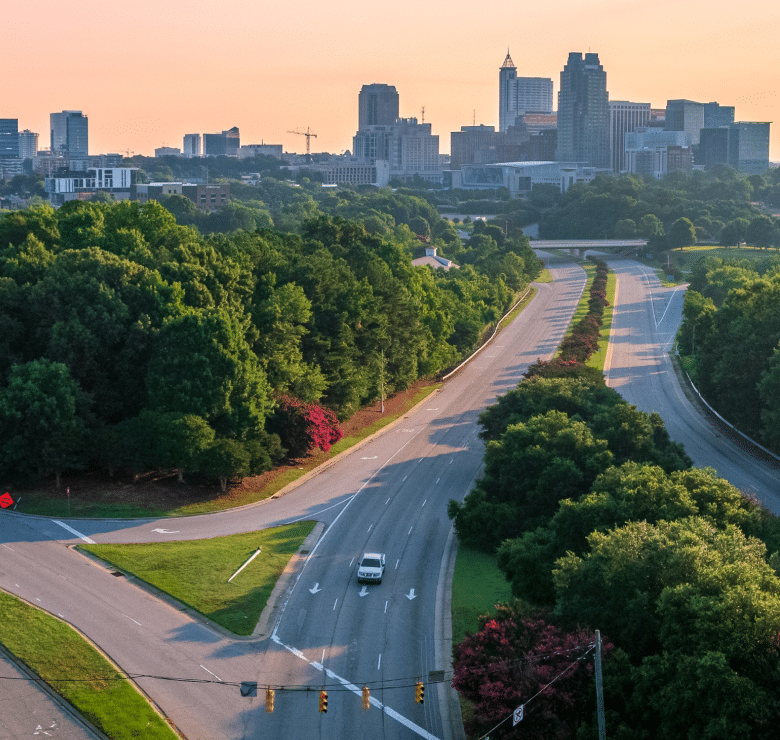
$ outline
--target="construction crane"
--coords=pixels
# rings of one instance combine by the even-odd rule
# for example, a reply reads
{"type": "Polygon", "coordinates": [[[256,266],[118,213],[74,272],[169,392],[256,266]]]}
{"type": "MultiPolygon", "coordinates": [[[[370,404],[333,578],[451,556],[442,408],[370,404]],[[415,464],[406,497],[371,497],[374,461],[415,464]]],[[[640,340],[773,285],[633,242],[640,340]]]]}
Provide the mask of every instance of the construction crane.
{"type": "Polygon", "coordinates": [[[317,137],[317,134],[311,132],[308,126],[305,132],[292,130],[288,130],[288,132],[293,134],[302,135],[306,137],[306,155],[310,157],[310,141],[311,137],[317,137]]]}

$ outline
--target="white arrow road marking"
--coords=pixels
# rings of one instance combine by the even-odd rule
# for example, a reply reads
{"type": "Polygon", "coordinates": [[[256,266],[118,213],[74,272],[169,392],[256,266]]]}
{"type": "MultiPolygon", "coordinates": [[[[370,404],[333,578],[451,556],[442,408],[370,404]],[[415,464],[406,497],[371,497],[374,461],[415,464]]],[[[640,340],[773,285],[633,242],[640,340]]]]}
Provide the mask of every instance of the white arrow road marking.
{"type": "Polygon", "coordinates": [[[410,601],[416,598],[415,592],[415,588],[411,588],[409,594],[405,595],[410,601]]]}
{"type": "Polygon", "coordinates": [[[368,593],[367,587],[368,586],[364,585],[363,586],[360,592],[359,591],[359,596],[363,597],[368,595],[369,591],[368,593]]]}
{"type": "Polygon", "coordinates": [[[153,532],[171,534],[175,533],[179,533],[179,531],[173,531],[162,528],[157,528],[152,530],[153,532]]]}
{"type": "Polygon", "coordinates": [[[320,583],[316,582],[313,587],[309,589],[310,593],[315,594],[322,590],[323,589],[318,588],[319,584],[320,583]]]}
{"type": "MultiPolygon", "coordinates": [[[[308,660],[302,652],[282,642],[276,635],[272,634],[271,639],[279,645],[309,664],[317,670],[323,672],[330,678],[338,682],[348,690],[357,696],[362,698],[362,689],[354,684],[336,674],[332,670],[324,668],[321,664],[308,660]]],[[[389,717],[395,720],[426,740],[440,740],[437,737],[405,717],[395,710],[384,704],[374,697],[370,697],[370,702],[373,706],[381,710],[389,717]]]]}

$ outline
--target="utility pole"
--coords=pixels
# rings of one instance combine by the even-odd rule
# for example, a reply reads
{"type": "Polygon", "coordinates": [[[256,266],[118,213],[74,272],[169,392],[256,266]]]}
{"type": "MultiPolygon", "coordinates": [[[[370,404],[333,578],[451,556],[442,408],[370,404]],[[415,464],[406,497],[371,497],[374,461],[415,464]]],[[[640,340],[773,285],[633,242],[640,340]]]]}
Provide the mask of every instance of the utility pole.
{"type": "Polygon", "coordinates": [[[597,708],[598,722],[599,740],[606,740],[605,729],[605,722],[603,700],[602,669],[601,654],[601,640],[600,631],[596,629],[595,634],[596,639],[595,656],[596,692],[597,696],[597,708]]]}

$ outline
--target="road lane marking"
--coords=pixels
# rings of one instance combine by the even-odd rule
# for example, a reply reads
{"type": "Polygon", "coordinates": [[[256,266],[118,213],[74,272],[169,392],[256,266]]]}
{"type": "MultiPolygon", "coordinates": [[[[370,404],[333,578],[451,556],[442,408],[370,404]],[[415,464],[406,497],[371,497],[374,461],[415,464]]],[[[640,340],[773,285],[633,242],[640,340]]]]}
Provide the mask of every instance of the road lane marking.
{"type": "Polygon", "coordinates": [[[353,562],[354,564],[355,557],[354,559],[354,555],[351,561],[350,562],[350,566],[349,566],[351,569],[353,562]]]}
{"type": "Polygon", "coordinates": [[[408,534],[410,535],[413,529],[413,525],[412,528],[411,526],[408,534]]]}
{"type": "Polygon", "coordinates": [[[370,525],[367,531],[368,532],[370,532],[372,527],[373,527],[373,523],[372,525],[370,525]]]}
{"type": "Polygon", "coordinates": [[[7,545],[3,544],[2,546],[9,550],[13,551],[13,548],[8,547],[7,545]]]}
{"type": "Polygon", "coordinates": [[[440,478],[437,478],[436,482],[436,486],[439,482],[440,480],[440,478]]]}
{"type": "Polygon", "coordinates": [[[389,601],[386,600],[384,611],[386,614],[389,601]]]}
{"type": "MultiPolygon", "coordinates": [[[[417,434],[415,434],[374,471],[370,477],[361,485],[357,492],[347,499],[343,507],[321,536],[304,561],[302,566],[282,606],[271,636],[275,638],[285,612],[288,603],[308,563],[314,556],[318,548],[325,540],[330,532],[347,509],[356,496],[364,490],[392,460],[396,457],[416,438],[417,434]]],[[[311,513],[307,516],[295,521],[301,521],[305,518],[311,519],[311,513]]]]}
{"type": "Polygon", "coordinates": [[[369,457],[362,457],[361,460],[373,460],[377,459],[377,456],[373,456],[369,457]]]}
{"type": "Polygon", "coordinates": [[[406,481],[408,477],[408,475],[407,475],[403,477],[402,482],[406,481]]]}
{"type": "Polygon", "coordinates": [[[140,626],[142,626],[141,623],[132,618],[125,614],[124,616],[135,623],[140,626]]]}
{"type": "Polygon", "coordinates": [[[204,666],[200,663],[200,667],[204,669],[206,672],[215,677],[218,681],[222,682],[223,681],[219,677],[204,666]]]}
{"type": "Polygon", "coordinates": [[[84,541],[89,544],[96,544],[95,541],[66,524],[58,520],[51,520],[56,524],[60,526],[78,537],[84,541]]]}
{"type": "Polygon", "coordinates": [[[398,559],[396,563],[395,569],[397,569],[400,562],[400,559],[398,559]]]}
{"type": "MultiPolygon", "coordinates": [[[[282,642],[276,634],[272,634],[271,639],[283,648],[300,658],[318,671],[324,672],[328,677],[336,681],[357,696],[362,698],[362,688],[335,674],[332,670],[325,668],[320,664],[309,660],[297,649],[282,642]]],[[[369,701],[375,707],[381,710],[389,717],[395,720],[426,740],[440,740],[439,738],[405,717],[395,710],[373,697],[369,701]]]]}
{"type": "Polygon", "coordinates": [[[425,500],[424,501],[422,505],[424,507],[426,505],[427,501],[427,499],[425,500]]]}
{"type": "Polygon", "coordinates": [[[325,648],[323,648],[322,653],[321,663],[324,664],[325,652],[325,648]]]}
{"type": "Polygon", "coordinates": [[[338,604],[338,599],[336,599],[334,603],[333,611],[334,610],[336,609],[337,602],[338,604]]]}
{"type": "Polygon", "coordinates": [[[379,670],[381,665],[381,652],[379,655],[378,661],[377,670],[379,670]]]}

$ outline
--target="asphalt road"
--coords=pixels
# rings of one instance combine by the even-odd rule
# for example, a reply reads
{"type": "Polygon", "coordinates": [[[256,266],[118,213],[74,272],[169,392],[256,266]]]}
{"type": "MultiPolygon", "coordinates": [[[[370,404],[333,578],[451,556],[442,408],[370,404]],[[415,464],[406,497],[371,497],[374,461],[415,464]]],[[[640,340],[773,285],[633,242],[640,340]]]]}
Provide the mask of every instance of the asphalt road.
{"type": "Polygon", "coordinates": [[[445,512],[450,498],[460,499],[470,490],[482,463],[482,443],[476,438],[478,414],[499,395],[516,386],[526,366],[556,350],[585,284],[584,272],[573,265],[554,267],[555,283],[538,285],[538,294],[525,311],[468,365],[404,420],[276,501],[219,514],[179,519],[133,521],[57,520],[0,513],[0,586],[71,622],[104,649],[128,673],[152,677],[136,679],[190,740],[253,738],[376,738],[447,737],[435,693],[429,685],[424,705],[415,704],[413,683],[447,667],[447,650],[442,652],[434,624],[440,568],[452,526],[445,512]],[[299,519],[317,519],[328,527],[307,560],[270,639],[232,639],[86,559],[68,547],[84,538],[97,542],[139,542],[202,538],[258,529],[299,519]],[[356,581],[356,561],[366,549],[387,553],[387,570],[382,584],[363,588],[356,581]],[[241,698],[238,681],[309,688],[277,692],[275,713],[265,714],[262,691],[256,698],[241,698]],[[317,691],[324,686],[329,690],[329,712],[317,713],[317,691]],[[371,688],[372,710],[361,711],[359,693],[365,683],[371,688]],[[165,677],[184,678],[192,682],[168,681],[165,677]]]}
{"type": "Polygon", "coordinates": [[[672,438],[682,443],[697,467],[714,467],[717,473],[744,492],[754,495],[775,514],[780,514],[780,468],[739,438],[729,433],[723,425],[700,413],[687,398],[673,369],[669,354],[673,349],[674,338],[681,321],[685,286],[665,288],[660,283],[652,270],[636,262],[615,260],[609,263],[617,278],[616,310],[614,314],[606,374],[608,385],[618,390],[625,399],[642,410],[660,413],[672,438]]]}

